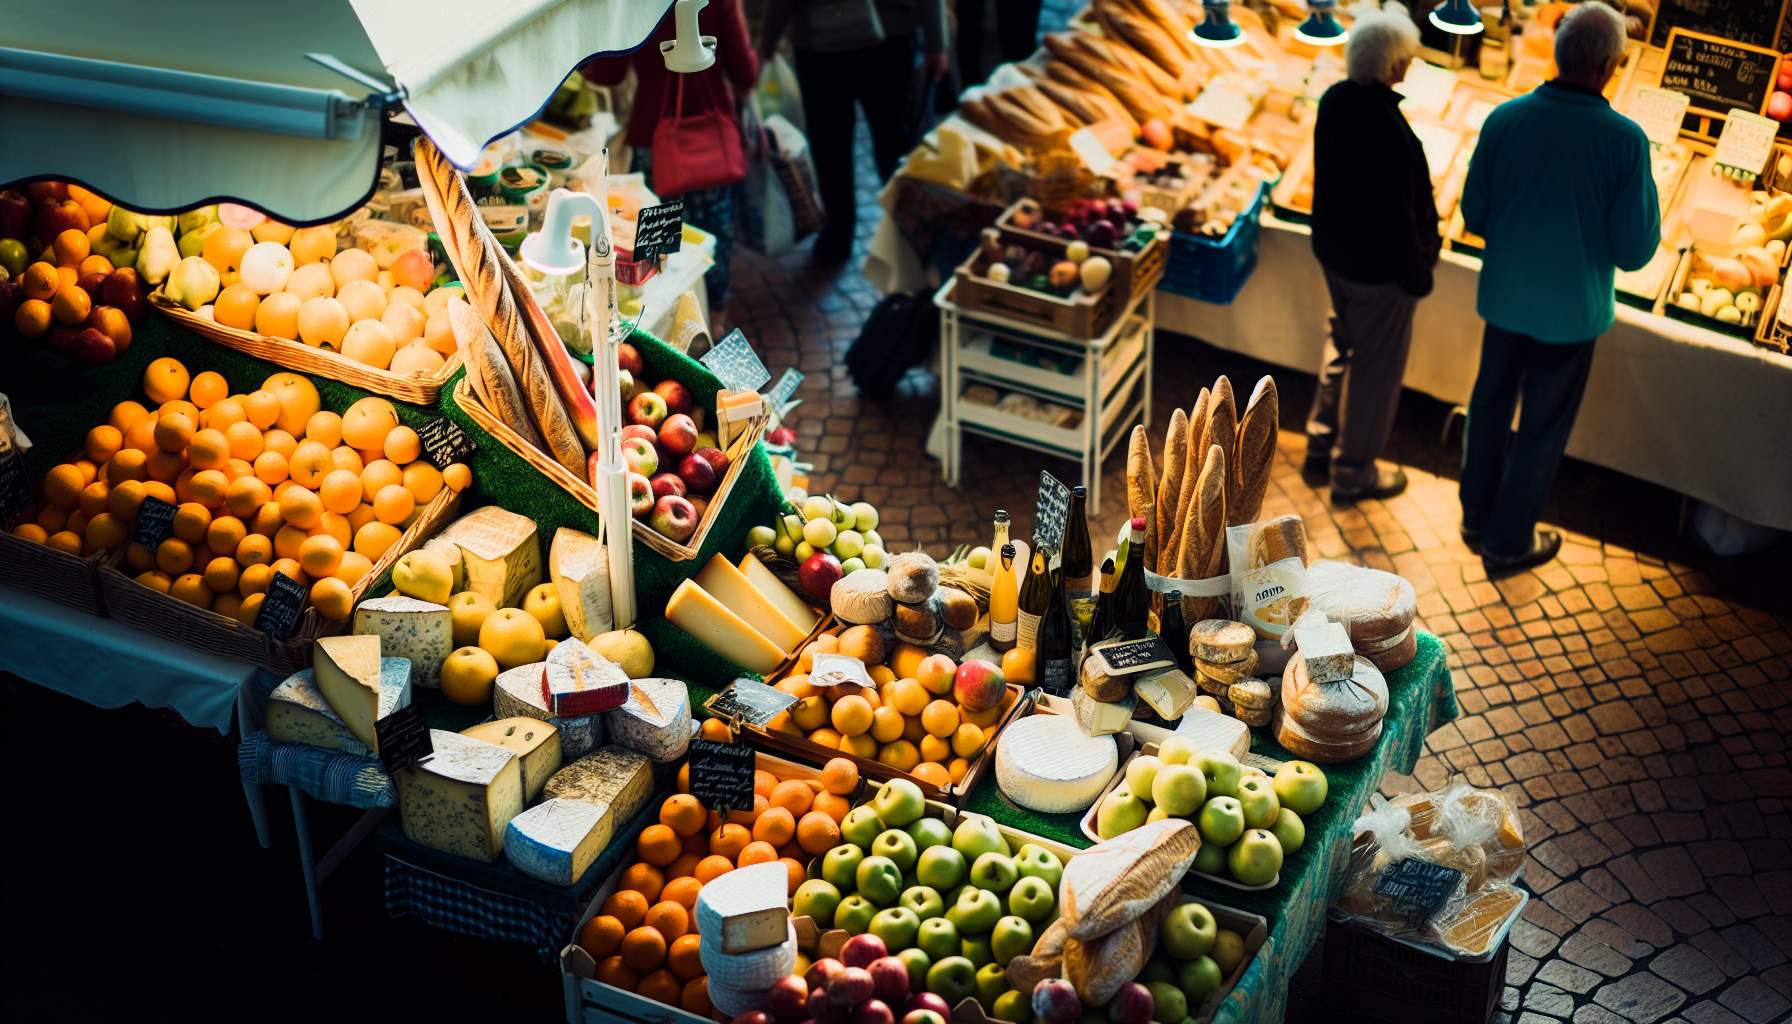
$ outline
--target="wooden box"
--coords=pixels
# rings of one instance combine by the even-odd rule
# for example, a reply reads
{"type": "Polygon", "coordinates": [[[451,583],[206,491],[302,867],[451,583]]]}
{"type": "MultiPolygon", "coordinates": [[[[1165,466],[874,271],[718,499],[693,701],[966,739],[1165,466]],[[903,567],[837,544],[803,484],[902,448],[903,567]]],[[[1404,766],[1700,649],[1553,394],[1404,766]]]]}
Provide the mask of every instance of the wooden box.
{"type": "MultiPolygon", "coordinates": [[[[1090,246],[1090,254],[1106,257],[1113,266],[1113,277],[1110,289],[1119,288],[1123,297],[1122,305],[1128,305],[1132,297],[1154,288],[1162,276],[1168,253],[1167,230],[1161,230],[1151,243],[1138,252],[1090,246]]],[[[1065,240],[1053,235],[1014,226],[1012,220],[1019,202],[1007,208],[998,219],[995,225],[1005,240],[1042,247],[1063,245],[1065,240]]]]}
{"type": "MultiPolygon", "coordinates": [[[[1080,289],[1064,297],[991,280],[986,275],[988,263],[980,249],[975,251],[957,268],[954,298],[962,312],[972,315],[987,314],[1036,330],[1075,339],[1092,339],[1103,334],[1125,307],[1120,288],[1113,284],[1092,296],[1080,289]]],[[[1058,239],[1054,244],[1037,246],[1053,259],[1061,257],[1064,251],[1064,242],[1058,239]]]]}

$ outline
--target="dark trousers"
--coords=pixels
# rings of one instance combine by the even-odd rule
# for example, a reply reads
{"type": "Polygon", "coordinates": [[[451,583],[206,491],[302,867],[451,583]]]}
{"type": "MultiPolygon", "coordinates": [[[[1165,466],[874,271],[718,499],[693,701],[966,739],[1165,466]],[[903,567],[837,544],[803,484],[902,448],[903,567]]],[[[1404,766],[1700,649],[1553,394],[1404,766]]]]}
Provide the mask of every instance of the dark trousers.
{"type": "Polygon", "coordinates": [[[796,52],[796,67],[810,147],[827,222],[816,242],[816,252],[843,254],[852,246],[856,224],[855,161],[856,106],[862,109],[871,131],[876,167],[880,180],[888,180],[914,142],[913,82],[916,42],[912,34],[887,39],[872,48],[830,54],[803,50],[796,52]]]}
{"type": "Polygon", "coordinates": [[[1486,324],[1479,368],[1468,409],[1460,487],[1463,529],[1482,533],[1484,552],[1506,557],[1521,554],[1531,547],[1535,526],[1557,473],[1586,387],[1594,352],[1593,339],[1583,343],[1551,343],[1486,324]],[[1509,426],[1522,397],[1522,411],[1516,432],[1509,426]]]}
{"type": "MultiPolygon", "coordinates": [[[[1043,0],[993,0],[995,32],[1000,62],[1016,62],[1026,59],[1038,44],[1038,27],[1043,0]]],[[[961,0],[957,5],[957,58],[961,88],[982,83],[990,70],[984,63],[985,28],[990,16],[990,0],[961,0]]]]}
{"type": "Polygon", "coordinates": [[[1332,485],[1349,491],[1377,483],[1376,461],[1392,429],[1411,341],[1414,314],[1418,299],[1395,283],[1362,284],[1347,280],[1326,268],[1324,274],[1332,306],[1327,339],[1316,392],[1307,427],[1310,454],[1330,450],[1332,485]]]}

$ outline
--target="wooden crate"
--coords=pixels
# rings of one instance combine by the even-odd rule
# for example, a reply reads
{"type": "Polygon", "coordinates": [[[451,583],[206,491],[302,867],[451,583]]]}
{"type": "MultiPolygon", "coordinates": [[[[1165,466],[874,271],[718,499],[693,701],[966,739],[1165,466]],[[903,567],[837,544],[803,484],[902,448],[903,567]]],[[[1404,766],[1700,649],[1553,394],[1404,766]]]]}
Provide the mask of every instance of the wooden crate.
{"type": "MultiPolygon", "coordinates": [[[[1014,284],[992,281],[985,274],[988,262],[979,248],[957,268],[954,298],[963,313],[974,315],[984,313],[1020,323],[1045,332],[1080,339],[1093,339],[1103,334],[1125,307],[1119,288],[1110,286],[1093,297],[1079,290],[1064,298],[1024,288],[1014,284]]],[[[1050,251],[1055,256],[1062,256],[1064,243],[1060,239],[1050,251]]]]}
{"type": "MultiPolygon", "coordinates": [[[[1155,288],[1163,273],[1168,254],[1167,230],[1161,230],[1151,243],[1138,252],[1090,246],[1090,254],[1106,257],[1113,266],[1113,279],[1110,289],[1119,288],[1123,297],[1122,305],[1127,305],[1132,297],[1155,288]]],[[[1065,240],[1053,235],[1014,226],[1012,220],[1019,202],[1009,206],[998,218],[995,226],[1005,239],[1036,247],[1063,245],[1065,240]]]]}
{"type": "Polygon", "coordinates": [[[1784,299],[1784,283],[1776,283],[1767,294],[1761,310],[1753,339],[1757,345],[1785,354],[1792,353],[1792,338],[1779,324],[1777,315],[1779,305],[1784,299]]]}

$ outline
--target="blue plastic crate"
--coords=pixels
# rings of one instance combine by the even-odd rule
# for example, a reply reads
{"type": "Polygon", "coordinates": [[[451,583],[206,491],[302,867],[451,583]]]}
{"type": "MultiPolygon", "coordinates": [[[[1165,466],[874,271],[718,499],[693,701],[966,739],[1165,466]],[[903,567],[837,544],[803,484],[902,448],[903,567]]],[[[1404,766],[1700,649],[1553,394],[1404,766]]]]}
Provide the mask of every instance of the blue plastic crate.
{"type": "Polygon", "coordinates": [[[1257,262],[1261,217],[1266,188],[1260,184],[1251,204],[1237,217],[1226,235],[1217,239],[1180,231],[1173,233],[1166,267],[1158,288],[1171,293],[1215,304],[1229,304],[1249,278],[1257,262]]]}

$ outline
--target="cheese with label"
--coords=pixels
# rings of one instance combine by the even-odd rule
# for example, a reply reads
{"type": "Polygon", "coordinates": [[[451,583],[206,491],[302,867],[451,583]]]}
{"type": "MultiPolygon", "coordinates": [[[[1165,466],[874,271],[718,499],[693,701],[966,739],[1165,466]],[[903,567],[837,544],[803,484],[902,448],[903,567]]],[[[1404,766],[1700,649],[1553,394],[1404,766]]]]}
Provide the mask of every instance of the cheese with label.
{"type": "Polygon", "coordinates": [[[553,774],[562,767],[562,747],[558,731],[552,724],[527,717],[515,717],[479,724],[462,731],[462,735],[485,741],[509,749],[520,759],[526,800],[533,800],[553,774]]]}
{"type": "Polygon", "coordinates": [[[788,655],[802,644],[810,631],[787,616],[772,600],[768,598],[733,564],[718,552],[695,578],[698,585],[732,610],[788,655]]]}
{"type": "Polygon", "coordinates": [[[738,562],[738,567],[753,586],[807,635],[820,622],[820,615],[766,567],[752,554],[748,553],[738,562]]]}
{"type": "Polygon", "coordinates": [[[510,819],[506,830],[504,853],[510,864],[523,873],[551,884],[568,886],[576,884],[608,844],[612,835],[608,806],[567,800],[549,799],[510,819]]]}
{"type": "Polygon", "coordinates": [[[562,526],[555,533],[549,552],[549,576],[559,597],[561,608],[571,634],[583,642],[613,629],[613,624],[607,547],[594,536],[562,526]]]}
{"type": "Polygon", "coordinates": [[[1071,699],[1075,719],[1084,732],[1091,736],[1111,735],[1125,731],[1130,724],[1137,701],[1130,696],[1114,702],[1098,701],[1082,687],[1073,688],[1071,699]]]}
{"type": "Polygon", "coordinates": [[[726,659],[747,670],[764,675],[771,674],[786,658],[788,654],[688,577],[680,583],[666,604],[665,618],[726,659]]]}
{"type": "Polygon", "coordinates": [[[548,711],[542,690],[542,680],[547,665],[544,661],[505,670],[496,679],[493,691],[493,711],[496,718],[527,717],[551,723],[560,732],[563,759],[571,760],[581,757],[600,746],[605,738],[603,715],[599,713],[558,718],[548,711]]]}
{"type": "Polygon", "coordinates": [[[353,615],[353,634],[380,636],[382,657],[408,658],[412,665],[412,680],[416,685],[433,689],[440,688],[440,666],[453,650],[451,613],[445,606],[402,596],[367,600],[355,608],[353,615]]]}
{"type": "Polygon", "coordinates": [[[1118,768],[1118,747],[1112,736],[1090,736],[1071,718],[1059,715],[1036,714],[1015,720],[1000,734],[995,756],[996,778],[1000,792],[1019,805],[1043,813],[1065,813],[1087,809],[1097,799],[1118,768]]]}
{"type": "Polygon", "coordinates": [[[496,608],[521,607],[523,595],[541,579],[541,557],[536,525],[532,520],[494,505],[487,505],[465,515],[442,531],[440,538],[452,542],[460,548],[464,565],[464,589],[486,596],[496,608]]]}
{"type": "Polygon", "coordinates": [[[1134,684],[1134,694],[1152,708],[1154,712],[1166,721],[1172,721],[1181,717],[1193,703],[1196,693],[1195,683],[1179,669],[1170,669],[1151,673],[1140,678],[1134,684]]]}
{"type": "Polygon", "coordinates": [[[645,805],[653,790],[652,764],[638,752],[614,746],[605,746],[568,764],[550,778],[543,791],[544,797],[605,805],[618,825],[626,823],[645,805]]]}
{"type": "Polygon", "coordinates": [[[727,954],[746,953],[778,945],[785,940],[789,914],[788,873],[780,863],[773,861],[754,864],[731,871],[704,885],[698,895],[694,910],[696,927],[700,934],[717,937],[721,952],[727,954]]]}
{"type": "Polygon", "coordinates": [[[520,759],[508,748],[448,731],[431,729],[432,756],[399,774],[401,823],[405,837],[430,849],[493,863],[501,855],[508,823],[524,810],[525,798],[520,759]]]}
{"type": "Polygon", "coordinates": [[[594,652],[583,642],[572,640],[557,644],[547,657],[541,684],[543,698],[549,710],[556,716],[573,716],[597,713],[620,707],[628,697],[628,677],[619,666],[594,652]]]}
{"type": "Polygon", "coordinates": [[[372,757],[374,752],[353,735],[329,707],[315,683],[314,669],[305,669],[287,678],[269,694],[264,721],[265,732],[273,742],[302,744],[361,757],[372,757]]]}
{"type": "Polygon", "coordinates": [[[1327,683],[1348,680],[1353,676],[1356,653],[1348,632],[1342,624],[1328,621],[1323,623],[1299,628],[1295,631],[1295,642],[1299,655],[1305,660],[1308,680],[1313,683],[1327,683]]]}
{"type": "Polygon", "coordinates": [[[629,697],[621,707],[607,713],[607,729],[611,742],[638,751],[657,763],[667,763],[684,758],[693,729],[687,684],[677,680],[660,678],[645,678],[629,682],[629,697]]]}
{"type": "Polygon", "coordinates": [[[377,753],[377,740],[374,726],[380,715],[381,671],[381,641],[379,636],[351,636],[320,637],[313,647],[313,667],[318,688],[336,716],[363,745],[377,753]]]}
{"type": "MultiPolygon", "coordinates": [[[[768,946],[748,952],[730,954],[723,951],[719,941],[711,931],[700,932],[699,957],[712,989],[720,990],[726,1003],[732,1007],[752,1007],[756,999],[780,979],[794,972],[798,952],[794,924],[786,911],[776,925],[778,940],[768,946]]],[[[724,1004],[715,1002],[711,1003],[719,1008],[724,1004]]],[[[745,1012],[737,1008],[734,1013],[745,1012]]]]}

